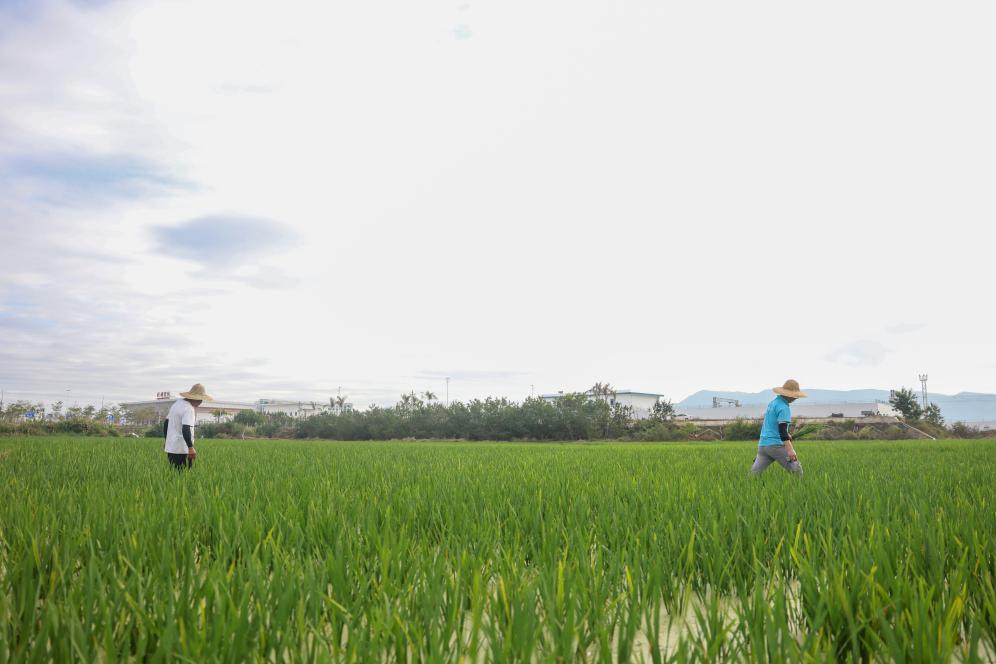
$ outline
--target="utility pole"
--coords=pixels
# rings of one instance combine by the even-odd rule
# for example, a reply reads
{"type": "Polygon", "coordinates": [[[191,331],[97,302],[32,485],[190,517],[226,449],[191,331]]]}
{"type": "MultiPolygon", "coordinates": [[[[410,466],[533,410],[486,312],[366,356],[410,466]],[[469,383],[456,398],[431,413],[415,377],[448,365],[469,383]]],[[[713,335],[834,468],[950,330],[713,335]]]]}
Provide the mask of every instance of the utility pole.
{"type": "Polygon", "coordinates": [[[446,376],[448,377],[445,377],[446,387],[446,405],[448,408],[449,402],[449,391],[450,377],[446,376]]]}
{"type": "Polygon", "coordinates": [[[531,384],[531,398],[534,398],[535,392],[534,388],[534,384],[531,384]]]}
{"type": "Polygon", "coordinates": [[[922,407],[925,412],[928,405],[928,399],[927,384],[928,374],[920,374],[919,379],[922,385],[922,407]]]}

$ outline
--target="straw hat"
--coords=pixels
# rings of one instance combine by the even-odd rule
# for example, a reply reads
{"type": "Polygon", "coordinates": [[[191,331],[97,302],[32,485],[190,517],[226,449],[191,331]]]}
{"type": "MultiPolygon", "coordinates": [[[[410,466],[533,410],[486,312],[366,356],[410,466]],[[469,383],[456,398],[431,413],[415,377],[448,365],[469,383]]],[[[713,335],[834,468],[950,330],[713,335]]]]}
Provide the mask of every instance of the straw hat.
{"type": "Polygon", "coordinates": [[[185,399],[204,401],[214,401],[213,397],[207,394],[205,387],[199,383],[193,385],[189,392],[180,392],[179,396],[185,399]]]}
{"type": "Polygon", "coordinates": [[[791,398],[802,398],[807,397],[807,394],[801,391],[798,381],[789,378],[782,387],[777,387],[773,388],[774,393],[791,398]]]}

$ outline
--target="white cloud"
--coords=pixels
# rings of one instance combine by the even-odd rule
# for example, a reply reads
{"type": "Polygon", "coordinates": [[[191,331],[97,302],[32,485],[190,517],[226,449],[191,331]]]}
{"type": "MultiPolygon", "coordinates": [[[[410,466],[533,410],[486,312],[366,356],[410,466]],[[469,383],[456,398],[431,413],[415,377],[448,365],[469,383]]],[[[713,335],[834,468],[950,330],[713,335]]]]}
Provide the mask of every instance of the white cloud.
{"type": "Polygon", "coordinates": [[[899,335],[902,334],[908,334],[921,331],[927,327],[927,323],[917,322],[905,322],[901,323],[895,323],[887,325],[885,329],[887,333],[899,335]]]}
{"type": "Polygon", "coordinates": [[[881,365],[890,351],[887,347],[876,341],[864,339],[851,342],[833,351],[827,358],[831,361],[854,367],[870,366],[875,367],[881,365]]]}
{"type": "Polygon", "coordinates": [[[992,390],[988,331],[993,321],[984,303],[992,220],[996,94],[984,81],[996,50],[987,30],[995,11],[983,2],[942,9],[898,3],[843,3],[831,9],[778,2],[714,7],[649,3],[281,3],[162,1],[84,7],[53,1],[26,15],[0,17],[0,207],[0,303],[27,298],[36,308],[7,325],[51,325],[7,345],[0,381],[40,391],[72,371],[95,392],[110,381],[139,396],[203,380],[213,391],[247,397],[282,389],[352,385],[373,401],[402,390],[440,387],[438,373],[452,375],[451,398],[585,388],[597,379],[680,397],[703,387],[755,390],[794,374],[807,385],[842,388],[897,384],[927,367],[938,390],[992,390]],[[277,221],[300,241],[279,251],[210,254],[207,234],[191,249],[197,266],[162,251],[155,230],[220,213],[277,221]],[[912,318],[932,321],[920,330],[896,324],[912,318]]]}

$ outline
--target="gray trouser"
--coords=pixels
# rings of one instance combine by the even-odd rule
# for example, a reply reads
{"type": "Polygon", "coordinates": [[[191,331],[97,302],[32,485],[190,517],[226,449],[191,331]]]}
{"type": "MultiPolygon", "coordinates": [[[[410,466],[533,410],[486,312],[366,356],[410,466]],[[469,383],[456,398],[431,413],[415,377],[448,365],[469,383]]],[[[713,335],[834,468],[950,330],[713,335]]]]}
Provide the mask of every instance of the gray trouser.
{"type": "Polygon", "coordinates": [[[803,471],[802,467],[798,460],[792,462],[788,458],[788,451],[785,445],[767,445],[763,446],[759,446],[756,458],[750,472],[756,475],[761,474],[770,465],[774,462],[777,462],[788,471],[795,474],[802,475],[803,471]]]}

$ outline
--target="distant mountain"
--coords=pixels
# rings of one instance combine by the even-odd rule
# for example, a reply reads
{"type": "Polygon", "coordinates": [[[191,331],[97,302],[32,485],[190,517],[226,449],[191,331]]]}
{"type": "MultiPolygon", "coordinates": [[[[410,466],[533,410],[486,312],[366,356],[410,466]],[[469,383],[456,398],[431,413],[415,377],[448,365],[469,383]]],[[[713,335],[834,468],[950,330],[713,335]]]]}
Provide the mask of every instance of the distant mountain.
{"type": "MultiPolygon", "coordinates": [[[[955,395],[929,394],[928,399],[940,407],[943,415],[948,423],[961,421],[966,423],[988,421],[996,421],[996,395],[979,393],[963,392],[955,395]]],[[[803,388],[809,395],[805,402],[816,404],[858,402],[889,401],[890,390],[865,389],[853,390],[828,390],[803,388]]],[[[766,404],[774,396],[769,388],[756,393],[702,390],[675,404],[677,408],[711,407],[713,397],[737,399],[744,405],[766,404]]]]}

